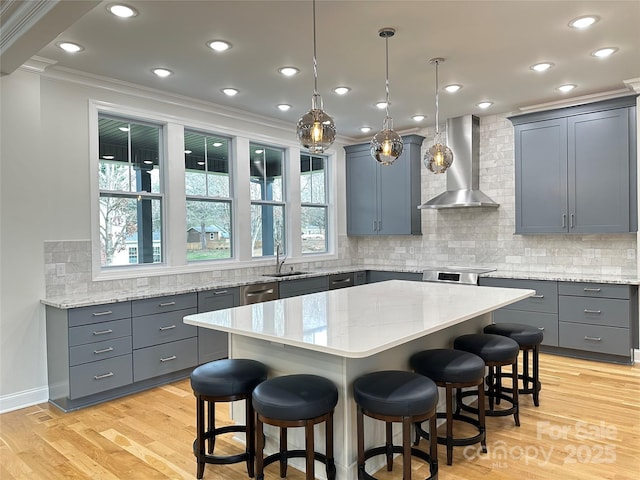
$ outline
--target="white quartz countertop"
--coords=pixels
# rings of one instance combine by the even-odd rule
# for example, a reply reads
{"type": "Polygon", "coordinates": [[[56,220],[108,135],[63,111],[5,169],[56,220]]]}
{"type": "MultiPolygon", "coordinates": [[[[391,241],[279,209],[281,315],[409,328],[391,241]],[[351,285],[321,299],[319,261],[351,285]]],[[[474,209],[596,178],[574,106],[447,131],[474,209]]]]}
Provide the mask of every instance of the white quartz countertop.
{"type": "Polygon", "coordinates": [[[290,345],[349,358],[363,358],[479,316],[533,295],[535,290],[471,286],[465,285],[393,280],[348,288],[185,316],[184,323],[270,341],[275,344],[290,345]]]}

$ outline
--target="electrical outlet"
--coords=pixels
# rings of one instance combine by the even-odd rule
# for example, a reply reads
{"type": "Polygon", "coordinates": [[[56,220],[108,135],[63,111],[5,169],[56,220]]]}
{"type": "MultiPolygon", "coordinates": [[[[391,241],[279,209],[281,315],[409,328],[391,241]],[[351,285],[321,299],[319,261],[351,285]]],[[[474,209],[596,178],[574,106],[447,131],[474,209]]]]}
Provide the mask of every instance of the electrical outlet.
{"type": "Polygon", "coordinates": [[[59,277],[65,276],[66,272],[65,264],[63,263],[57,263],[56,266],[56,276],[59,277]]]}

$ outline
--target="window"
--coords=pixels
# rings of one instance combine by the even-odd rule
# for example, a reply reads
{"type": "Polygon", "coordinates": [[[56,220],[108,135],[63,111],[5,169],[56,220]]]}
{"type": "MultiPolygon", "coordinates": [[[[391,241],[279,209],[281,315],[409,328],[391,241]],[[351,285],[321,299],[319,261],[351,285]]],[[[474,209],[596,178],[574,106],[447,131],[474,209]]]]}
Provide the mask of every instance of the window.
{"type": "Polygon", "coordinates": [[[98,118],[99,168],[99,226],[101,266],[106,267],[134,264],[160,263],[162,259],[159,253],[155,255],[155,247],[161,252],[162,236],[162,213],[163,197],[161,177],[162,141],[162,126],[100,114],[98,118]]]}
{"type": "Polygon", "coordinates": [[[274,255],[279,244],[282,253],[286,252],[285,237],[284,168],[284,150],[254,143],[250,143],[250,162],[251,234],[251,249],[253,257],[269,256],[274,255]]]}
{"type": "Polygon", "coordinates": [[[186,130],[184,134],[185,168],[185,181],[187,229],[186,239],[187,261],[191,262],[204,260],[229,259],[233,254],[231,181],[230,174],[230,139],[204,133],[186,130]]]}
{"type": "Polygon", "coordinates": [[[327,252],[327,234],[328,214],[327,189],[326,158],[307,154],[301,154],[300,159],[301,224],[302,250],[303,254],[327,252]]]}

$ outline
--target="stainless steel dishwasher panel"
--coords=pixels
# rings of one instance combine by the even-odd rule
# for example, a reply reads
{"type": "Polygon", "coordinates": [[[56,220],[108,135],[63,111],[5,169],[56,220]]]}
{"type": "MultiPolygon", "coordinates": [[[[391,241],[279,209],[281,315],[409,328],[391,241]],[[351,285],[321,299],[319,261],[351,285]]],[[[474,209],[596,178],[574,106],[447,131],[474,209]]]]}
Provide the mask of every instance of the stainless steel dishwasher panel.
{"type": "Polygon", "coordinates": [[[241,287],[240,294],[240,299],[241,305],[248,305],[277,299],[279,298],[278,287],[278,282],[267,282],[264,283],[248,285],[241,287]]]}

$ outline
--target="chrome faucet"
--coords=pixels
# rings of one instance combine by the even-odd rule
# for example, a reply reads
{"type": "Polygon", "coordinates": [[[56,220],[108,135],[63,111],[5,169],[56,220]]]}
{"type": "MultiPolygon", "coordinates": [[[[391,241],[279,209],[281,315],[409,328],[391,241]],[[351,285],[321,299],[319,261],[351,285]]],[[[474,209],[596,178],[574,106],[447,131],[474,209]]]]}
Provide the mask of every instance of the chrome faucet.
{"type": "Polygon", "coordinates": [[[280,274],[286,258],[286,255],[284,255],[281,260],[280,258],[281,250],[281,245],[280,243],[276,243],[276,263],[277,261],[276,268],[276,274],[280,274]]]}

